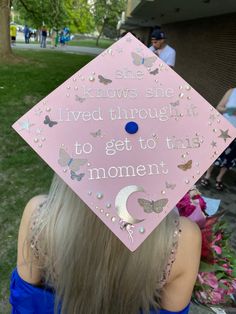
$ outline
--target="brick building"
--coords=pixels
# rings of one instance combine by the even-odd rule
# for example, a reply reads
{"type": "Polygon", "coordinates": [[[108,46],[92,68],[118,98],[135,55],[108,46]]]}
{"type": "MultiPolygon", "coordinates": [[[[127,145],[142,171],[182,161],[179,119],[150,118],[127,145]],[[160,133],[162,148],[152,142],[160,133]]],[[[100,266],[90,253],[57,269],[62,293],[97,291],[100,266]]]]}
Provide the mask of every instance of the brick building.
{"type": "Polygon", "coordinates": [[[148,45],[150,41],[150,34],[154,26],[158,25],[166,32],[169,44],[176,49],[177,54],[175,71],[181,75],[187,81],[205,98],[214,106],[217,104],[227,90],[232,87],[236,87],[236,0],[148,0],[128,0],[126,13],[121,23],[121,29],[128,30],[134,32],[144,43],[148,45]]]}

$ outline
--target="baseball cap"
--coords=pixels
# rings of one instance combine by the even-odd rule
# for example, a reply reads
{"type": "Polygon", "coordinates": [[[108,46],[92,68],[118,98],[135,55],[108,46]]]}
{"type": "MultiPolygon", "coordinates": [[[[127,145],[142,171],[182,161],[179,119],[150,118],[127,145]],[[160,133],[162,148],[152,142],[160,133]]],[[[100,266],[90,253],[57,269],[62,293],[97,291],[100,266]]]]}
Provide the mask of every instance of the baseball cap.
{"type": "Polygon", "coordinates": [[[157,40],[166,39],[166,34],[162,31],[158,30],[154,30],[151,35],[151,37],[157,40]]]}

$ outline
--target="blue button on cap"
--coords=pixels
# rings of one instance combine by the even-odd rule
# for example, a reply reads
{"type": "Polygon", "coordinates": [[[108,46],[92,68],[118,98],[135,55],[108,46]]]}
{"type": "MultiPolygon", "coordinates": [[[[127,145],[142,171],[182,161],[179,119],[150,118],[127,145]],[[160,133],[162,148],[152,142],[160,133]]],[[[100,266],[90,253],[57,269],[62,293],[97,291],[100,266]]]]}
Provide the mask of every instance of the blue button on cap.
{"type": "Polygon", "coordinates": [[[132,121],[130,122],[129,122],[125,125],[125,129],[127,133],[131,134],[135,134],[138,130],[138,128],[139,128],[137,123],[132,121]]]}

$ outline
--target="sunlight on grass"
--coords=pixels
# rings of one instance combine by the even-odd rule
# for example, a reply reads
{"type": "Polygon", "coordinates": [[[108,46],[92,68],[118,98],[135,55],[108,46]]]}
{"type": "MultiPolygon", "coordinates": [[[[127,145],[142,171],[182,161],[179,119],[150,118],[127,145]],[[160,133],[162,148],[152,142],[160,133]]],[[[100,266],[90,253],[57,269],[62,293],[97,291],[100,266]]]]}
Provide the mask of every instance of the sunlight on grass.
{"type": "Polygon", "coordinates": [[[94,39],[77,39],[69,42],[69,46],[75,46],[92,47],[107,48],[114,43],[114,40],[105,39],[101,39],[99,40],[99,44],[100,45],[96,46],[96,40],[94,39]]]}

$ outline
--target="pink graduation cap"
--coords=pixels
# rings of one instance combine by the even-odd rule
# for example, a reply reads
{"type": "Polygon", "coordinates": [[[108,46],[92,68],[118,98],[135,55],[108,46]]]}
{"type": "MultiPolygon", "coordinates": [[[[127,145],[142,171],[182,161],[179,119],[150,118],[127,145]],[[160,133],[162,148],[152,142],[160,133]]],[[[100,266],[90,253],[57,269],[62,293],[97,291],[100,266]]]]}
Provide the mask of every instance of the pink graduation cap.
{"type": "Polygon", "coordinates": [[[16,122],[13,127],[20,135],[37,153],[71,188],[131,251],[136,250],[183,196],[230,143],[236,137],[236,130],[201,96],[184,80],[131,34],[127,34],[71,77],[36,105],[16,122]]]}

